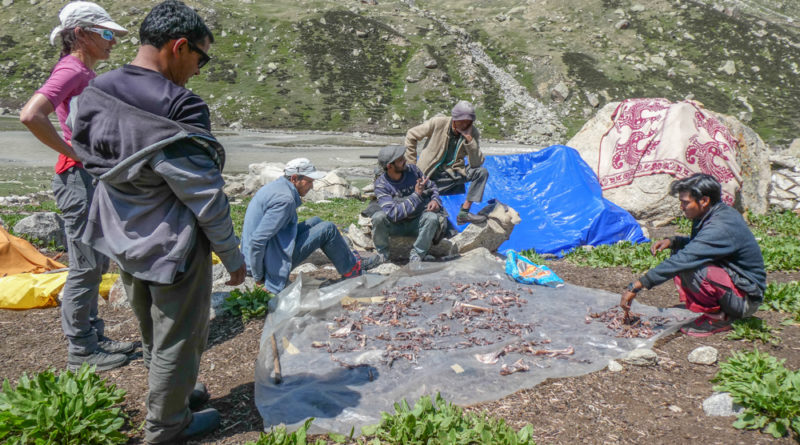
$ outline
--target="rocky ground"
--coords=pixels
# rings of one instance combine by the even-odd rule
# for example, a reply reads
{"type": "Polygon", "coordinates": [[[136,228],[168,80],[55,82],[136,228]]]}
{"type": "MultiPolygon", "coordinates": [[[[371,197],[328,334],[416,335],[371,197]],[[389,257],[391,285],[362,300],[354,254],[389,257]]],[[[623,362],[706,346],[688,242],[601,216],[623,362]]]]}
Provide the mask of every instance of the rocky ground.
{"type": "MultiPolygon", "coordinates": [[[[791,438],[776,439],[755,431],[741,431],[732,427],[733,417],[706,417],[701,404],[712,392],[710,381],[719,366],[690,364],[687,359],[688,353],[702,344],[719,349],[721,361],[737,350],[752,350],[752,343],[726,340],[723,333],[704,339],[695,339],[676,334],[656,342],[654,350],[659,356],[658,365],[643,367],[627,365],[619,372],[604,370],[582,376],[549,380],[496,401],[479,404],[469,409],[485,410],[518,428],[527,423],[533,424],[537,443],[688,443],[696,441],[713,444],[793,443],[791,438]]],[[[239,318],[223,315],[212,320],[208,347],[201,363],[200,379],[208,385],[212,394],[210,405],[223,413],[223,426],[212,435],[194,443],[238,444],[257,439],[263,424],[253,402],[253,373],[263,319],[242,323],[239,318]]],[[[17,312],[0,310],[0,377],[16,381],[23,372],[32,373],[52,367],[62,368],[66,360],[65,341],[61,333],[58,308],[17,312]]],[[[145,415],[146,371],[139,356],[126,366],[103,374],[110,382],[127,391],[124,409],[130,420],[127,427],[131,444],[143,443],[140,428],[145,415]]],[[[562,260],[550,262],[552,269],[569,283],[617,292],[637,276],[625,268],[592,268],[576,266],[562,260]]],[[[800,368],[800,326],[786,326],[779,333],[781,344],[758,346],[760,350],[787,360],[786,366],[791,369],[800,368]]],[[[107,322],[107,335],[124,340],[137,340],[137,329],[132,312],[102,304],[101,315],[107,322]]],[[[678,303],[674,288],[667,284],[639,294],[638,302],[655,306],[673,306],[678,303]]],[[[800,281],[800,272],[770,274],[769,281],[800,281]]],[[[777,326],[782,317],[770,312],[758,312],[771,326],[777,326]]],[[[672,228],[651,228],[651,236],[658,237],[674,233],[672,228]]]]}

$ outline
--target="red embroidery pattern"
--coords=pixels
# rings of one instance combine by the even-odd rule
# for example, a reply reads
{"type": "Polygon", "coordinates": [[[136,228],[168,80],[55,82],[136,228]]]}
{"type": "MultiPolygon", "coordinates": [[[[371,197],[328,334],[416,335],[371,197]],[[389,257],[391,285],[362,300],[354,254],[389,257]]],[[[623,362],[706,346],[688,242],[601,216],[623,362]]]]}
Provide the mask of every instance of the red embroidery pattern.
{"type": "Polygon", "coordinates": [[[660,140],[650,140],[659,130],[658,126],[652,125],[664,119],[662,111],[669,109],[669,102],[664,99],[657,99],[651,102],[643,101],[634,103],[629,107],[620,107],[620,114],[616,117],[614,128],[619,131],[626,127],[633,130],[629,138],[624,141],[618,141],[614,148],[612,159],[612,166],[617,169],[623,168],[624,164],[636,166],[643,156],[653,151],[659,144],[660,140]],[[642,114],[647,111],[654,113],[649,117],[643,117],[642,114]],[[639,146],[641,141],[648,141],[641,147],[639,146]],[[646,130],[642,131],[645,125],[649,126],[646,130]]]}
{"type": "Polygon", "coordinates": [[[729,204],[733,204],[735,192],[741,184],[735,150],[737,143],[726,126],[691,102],[671,103],[665,99],[630,99],[623,102],[612,116],[614,123],[602,140],[598,170],[599,181],[603,190],[630,184],[636,177],[667,173],[679,179],[700,172],[710,174],[719,180],[723,187],[723,200],[729,204]],[[611,150],[611,156],[605,155],[606,150],[611,150]],[[683,110],[692,112],[687,117],[683,110]],[[671,107],[676,107],[676,112],[671,111],[671,107]],[[693,110],[687,110],[688,104],[693,110]]]}

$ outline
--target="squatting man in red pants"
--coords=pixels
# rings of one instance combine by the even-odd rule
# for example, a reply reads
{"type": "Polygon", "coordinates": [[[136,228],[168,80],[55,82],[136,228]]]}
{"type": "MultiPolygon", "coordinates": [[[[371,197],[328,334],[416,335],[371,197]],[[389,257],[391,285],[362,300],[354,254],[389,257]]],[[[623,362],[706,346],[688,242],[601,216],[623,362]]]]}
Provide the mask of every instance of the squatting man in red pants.
{"type": "Polygon", "coordinates": [[[653,255],[667,248],[671,248],[673,253],[670,257],[629,285],[621,296],[620,305],[627,313],[636,294],[644,288],[649,289],[672,278],[677,286],[680,299],[689,310],[704,314],[699,318],[683,327],[681,331],[690,336],[703,337],[730,329],[733,320],[752,316],[761,304],[766,286],[766,276],[761,251],[754,236],[739,213],[721,201],[721,186],[715,178],[706,174],[697,174],[671,183],[670,193],[679,197],[681,209],[687,218],[692,220],[691,237],[676,236],[655,242],[650,248],[653,255]]]}

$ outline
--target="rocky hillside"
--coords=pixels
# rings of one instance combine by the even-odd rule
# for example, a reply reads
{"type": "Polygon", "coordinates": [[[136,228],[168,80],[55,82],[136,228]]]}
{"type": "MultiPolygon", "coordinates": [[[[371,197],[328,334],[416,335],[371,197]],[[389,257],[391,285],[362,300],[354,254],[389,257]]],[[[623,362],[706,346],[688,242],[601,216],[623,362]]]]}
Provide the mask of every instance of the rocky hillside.
{"type": "MultiPolygon", "coordinates": [[[[496,0],[477,2],[446,0],[338,0],[279,1],[253,0],[186,0],[203,14],[217,38],[210,52],[214,60],[188,85],[209,101],[219,126],[259,128],[317,129],[400,134],[424,118],[447,110],[461,97],[476,102],[484,135],[546,145],[565,142],[600,105],[629,97],[656,96],[679,100],[690,96],[714,110],[739,117],[750,124],[770,145],[785,145],[800,133],[800,3],[796,0],[496,0]]],[[[47,40],[63,0],[2,0],[0,11],[0,106],[15,112],[46,77],[58,54],[47,40]]],[[[135,31],[154,0],[98,0],[122,24],[135,31]]],[[[131,59],[138,42],[134,33],[121,41],[110,60],[97,66],[100,73],[131,59]]]]}

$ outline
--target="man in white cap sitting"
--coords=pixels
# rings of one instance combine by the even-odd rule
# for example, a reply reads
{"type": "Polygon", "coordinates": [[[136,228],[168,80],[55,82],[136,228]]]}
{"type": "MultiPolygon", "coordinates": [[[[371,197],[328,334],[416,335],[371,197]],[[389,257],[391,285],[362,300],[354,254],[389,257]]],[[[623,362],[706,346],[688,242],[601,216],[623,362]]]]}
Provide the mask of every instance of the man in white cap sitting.
{"type": "Polygon", "coordinates": [[[297,209],[301,204],[301,200],[313,187],[314,180],[323,178],[325,173],[317,170],[307,158],[296,158],[286,164],[283,176],[264,186],[258,191],[248,205],[245,216],[242,234],[242,248],[248,271],[259,285],[271,292],[278,293],[286,286],[291,271],[317,249],[321,248],[344,278],[348,278],[361,275],[363,269],[368,269],[369,264],[362,264],[361,258],[350,249],[335,225],[315,217],[298,223],[297,209]]]}
{"type": "Polygon", "coordinates": [[[433,181],[442,195],[453,194],[467,182],[471,183],[456,220],[459,225],[469,223],[481,223],[486,221],[486,216],[470,213],[471,203],[482,201],[485,187],[488,180],[488,172],[482,165],[485,158],[480,150],[479,141],[480,134],[473,124],[476,118],[474,106],[470,102],[460,101],[452,108],[451,117],[436,116],[419,125],[408,130],[405,140],[405,159],[410,164],[416,164],[425,176],[433,181]],[[418,157],[418,143],[425,138],[428,138],[418,157]],[[464,164],[467,157],[470,165],[464,164]]]}

